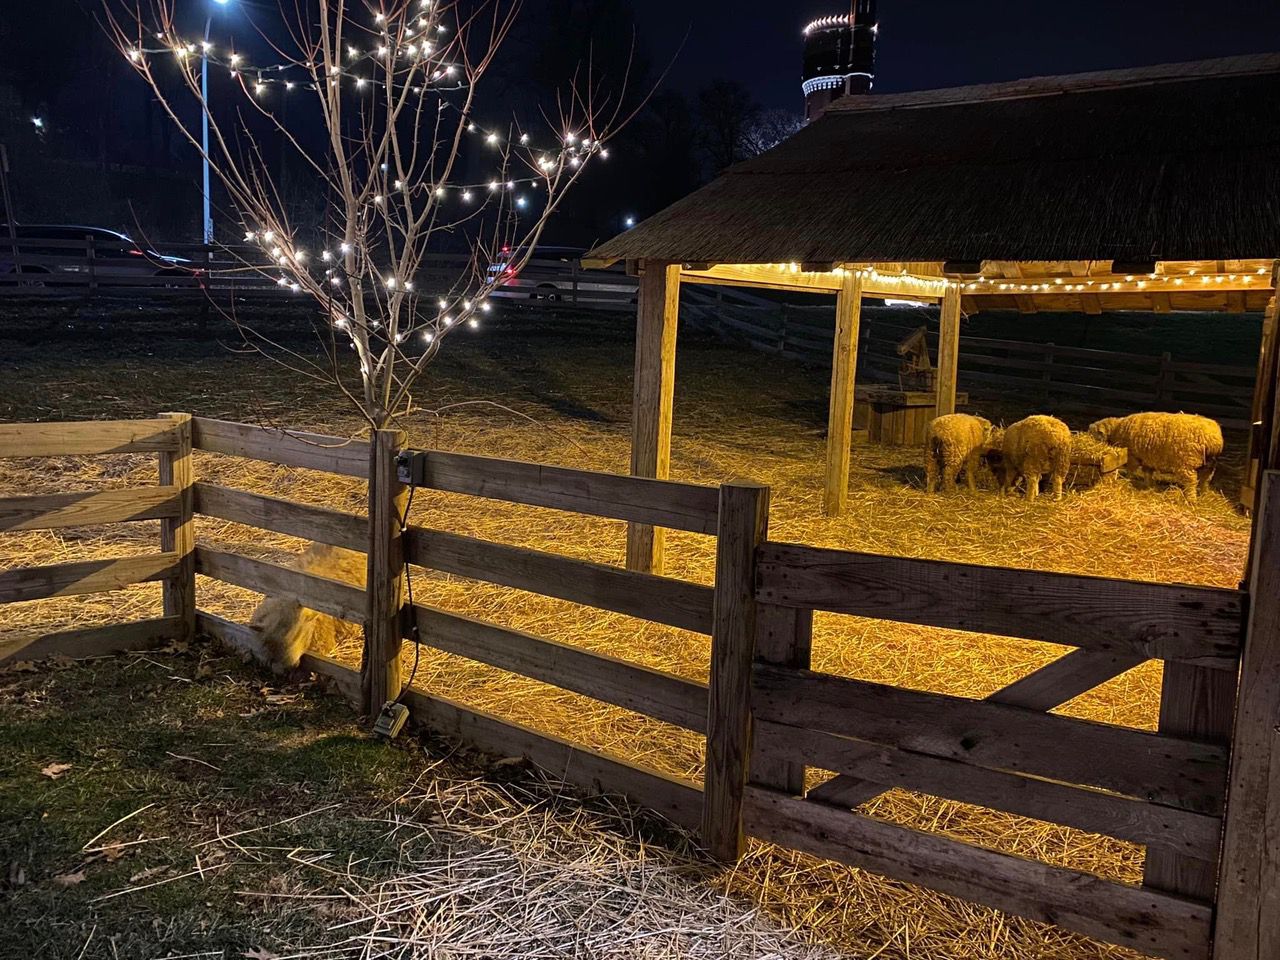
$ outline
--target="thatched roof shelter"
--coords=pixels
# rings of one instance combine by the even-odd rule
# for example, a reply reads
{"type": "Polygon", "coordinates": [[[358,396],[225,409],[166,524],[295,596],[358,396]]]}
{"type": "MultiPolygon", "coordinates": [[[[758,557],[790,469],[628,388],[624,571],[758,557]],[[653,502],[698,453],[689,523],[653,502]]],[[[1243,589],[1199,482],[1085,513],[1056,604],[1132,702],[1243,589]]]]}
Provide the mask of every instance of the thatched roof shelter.
{"type": "MultiPolygon", "coordinates": [[[[832,292],[838,296],[828,463],[827,511],[839,513],[845,496],[859,306],[863,296],[890,296],[942,302],[937,412],[953,411],[960,315],[985,308],[1014,307],[1024,312],[1130,310],[1264,311],[1273,318],[1277,259],[1280,255],[1280,53],[883,96],[847,97],[833,104],[824,117],[770,152],[730,168],[719,179],[587,254],[588,265],[627,261],[641,277],[633,471],[661,477],[666,469],[678,286],[682,281],[832,292]]],[[[637,529],[633,564],[660,568],[660,541],[637,529]]],[[[1274,386],[1259,392],[1255,415],[1269,422],[1274,386]]],[[[1272,384],[1274,367],[1264,366],[1265,383],[1272,384]]]]}

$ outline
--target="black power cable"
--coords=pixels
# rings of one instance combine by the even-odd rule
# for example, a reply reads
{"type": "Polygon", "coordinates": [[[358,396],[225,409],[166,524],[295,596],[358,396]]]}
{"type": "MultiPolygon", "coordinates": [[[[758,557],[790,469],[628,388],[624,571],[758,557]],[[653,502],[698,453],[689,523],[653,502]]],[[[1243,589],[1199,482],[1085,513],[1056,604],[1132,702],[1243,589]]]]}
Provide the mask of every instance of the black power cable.
{"type": "MultiPolygon", "coordinates": [[[[409,677],[404,683],[399,694],[393,702],[399,705],[413,683],[420,663],[421,645],[419,626],[413,612],[413,586],[409,563],[403,562],[403,568],[405,581],[407,605],[411,619],[410,639],[414,644],[414,661],[409,677]]],[[[400,535],[403,543],[406,538],[416,485],[411,483],[404,513],[400,520],[400,535]]]]}

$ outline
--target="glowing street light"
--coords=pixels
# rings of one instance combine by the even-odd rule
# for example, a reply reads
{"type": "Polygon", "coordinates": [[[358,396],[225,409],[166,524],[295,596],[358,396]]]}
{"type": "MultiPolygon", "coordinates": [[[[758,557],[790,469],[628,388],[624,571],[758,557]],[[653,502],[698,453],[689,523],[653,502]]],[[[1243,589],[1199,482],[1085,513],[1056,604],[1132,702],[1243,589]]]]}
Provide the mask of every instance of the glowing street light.
{"type": "MultiPolygon", "coordinates": [[[[201,78],[202,122],[203,211],[203,241],[206,246],[213,242],[213,225],[211,207],[209,149],[208,56],[210,45],[210,37],[213,13],[207,17],[202,48],[201,78]]],[[[217,6],[226,7],[231,0],[212,0],[217,6]]]]}

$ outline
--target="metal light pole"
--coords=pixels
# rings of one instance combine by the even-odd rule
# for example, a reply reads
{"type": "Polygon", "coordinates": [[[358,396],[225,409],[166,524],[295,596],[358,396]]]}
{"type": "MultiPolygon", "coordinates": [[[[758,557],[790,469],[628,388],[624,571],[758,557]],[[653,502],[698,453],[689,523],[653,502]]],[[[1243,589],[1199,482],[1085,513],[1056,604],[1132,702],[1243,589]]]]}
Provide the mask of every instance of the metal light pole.
{"type": "MultiPolygon", "coordinates": [[[[203,200],[203,243],[207,246],[213,243],[213,225],[211,209],[209,144],[208,55],[208,51],[213,15],[210,13],[206,21],[202,51],[201,74],[202,130],[203,200]]],[[[226,6],[230,0],[213,0],[218,6],[226,6]]]]}

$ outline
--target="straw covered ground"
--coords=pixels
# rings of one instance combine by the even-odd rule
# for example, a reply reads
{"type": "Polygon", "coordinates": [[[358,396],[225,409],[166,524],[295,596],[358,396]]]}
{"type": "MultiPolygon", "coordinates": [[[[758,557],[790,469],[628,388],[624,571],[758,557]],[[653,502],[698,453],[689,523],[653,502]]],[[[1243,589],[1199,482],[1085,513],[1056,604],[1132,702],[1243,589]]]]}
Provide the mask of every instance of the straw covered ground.
{"type": "MultiPolygon", "coordinates": [[[[1135,490],[1126,483],[1074,489],[1064,501],[1001,499],[991,491],[927,497],[916,450],[857,446],[848,515],[832,522],[821,515],[825,373],[685,336],[678,367],[673,472],[677,479],[710,484],[744,476],[772,486],[771,538],[909,556],[1230,587],[1239,581],[1247,549],[1248,523],[1230,503],[1241,442],[1231,437],[1218,491],[1189,506],[1175,489],[1135,490]]],[[[514,315],[478,341],[461,345],[438,370],[421,412],[403,424],[417,445],[621,472],[627,467],[631,344],[627,320],[569,322],[514,315]]],[[[1126,952],[915,888],[757,844],[742,865],[708,882],[757,905],[765,915],[851,957],[1082,958],[1129,956],[1126,952]]],[[[36,346],[17,348],[3,364],[0,420],[130,416],[172,410],[342,433],[358,426],[338,403],[259,358],[235,357],[203,343],[145,343],[105,361],[78,347],[53,357],[36,346]]],[[[1064,653],[1051,645],[820,614],[815,626],[814,669],[919,689],[981,697],[1064,653]]],[[[616,708],[425,649],[404,653],[414,684],[681,776],[700,776],[702,747],[696,737],[616,708]]],[[[415,570],[417,600],[697,679],[707,677],[707,638],[520,592],[415,570]]],[[[1141,878],[1142,848],[1043,823],[895,790],[865,807],[873,815],[1129,882],[1141,878]]],[[[422,491],[414,497],[414,523],[611,564],[623,560],[623,523],[422,491]]],[[[200,455],[196,472],[204,479],[310,503],[363,512],[363,485],[310,472],[200,455]]],[[[0,462],[0,495],[154,482],[154,464],[144,457],[0,462]]],[[[155,544],[154,524],[123,528],[5,535],[0,541],[0,566],[145,552],[155,544]]],[[[108,596],[0,608],[0,630],[146,616],[158,605],[158,587],[141,587],[108,596]]],[[[1161,671],[1152,662],[1080,697],[1062,713],[1151,729],[1156,717],[1161,671]]],[[[301,548],[299,541],[202,519],[201,542],[268,559],[284,560],[301,548]]],[[[668,534],[668,575],[710,583],[715,545],[707,536],[668,534]]],[[[201,608],[247,621],[258,596],[201,579],[201,608]]],[[[1080,429],[1089,417],[1028,406],[1019,412],[1058,412],[1080,429]]],[[[356,663],[360,647],[354,637],[338,653],[356,663]]],[[[1004,397],[998,413],[1019,409],[1018,398],[1004,397]]]]}

